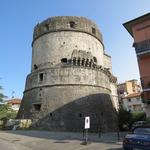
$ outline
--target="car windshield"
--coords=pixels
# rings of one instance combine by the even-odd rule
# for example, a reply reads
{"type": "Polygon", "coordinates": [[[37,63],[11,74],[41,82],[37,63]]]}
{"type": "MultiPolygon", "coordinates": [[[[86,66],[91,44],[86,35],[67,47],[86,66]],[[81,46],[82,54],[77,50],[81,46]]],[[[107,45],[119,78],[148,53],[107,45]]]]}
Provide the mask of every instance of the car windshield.
{"type": "Polygon", "coordinates": [[[134,130],[134,134],[146,134],[150,135],[150,128],[137,128],[134,130]]]}

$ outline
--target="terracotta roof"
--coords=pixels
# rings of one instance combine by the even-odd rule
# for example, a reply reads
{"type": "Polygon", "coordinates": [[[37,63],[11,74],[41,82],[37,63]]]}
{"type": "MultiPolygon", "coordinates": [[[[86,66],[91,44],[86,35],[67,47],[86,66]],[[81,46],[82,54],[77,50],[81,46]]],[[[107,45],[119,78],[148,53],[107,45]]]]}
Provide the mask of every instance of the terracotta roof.
{"type": "Polygon", "coordinates": [[[136,97],[140,97],[141,95],[141,93],[131,93],[133,94],[129,94],[123,98],[129,98],[136,97]]]}
{"type": "Polygon", "coordinates": [[[21,99],[11,99],[6,102],[9,104],[21,104],[21,99]]]}

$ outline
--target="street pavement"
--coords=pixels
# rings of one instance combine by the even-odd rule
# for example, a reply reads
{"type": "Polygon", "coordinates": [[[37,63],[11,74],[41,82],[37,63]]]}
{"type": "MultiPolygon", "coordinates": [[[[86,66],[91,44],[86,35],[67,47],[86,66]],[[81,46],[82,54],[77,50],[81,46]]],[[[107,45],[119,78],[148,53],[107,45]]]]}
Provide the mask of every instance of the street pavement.
{"type": "Polygon", "coordinates": [[[122,150],[122,139],[125,134],[126,133],[120,133],[120,137],[118,141],[118,138],[117,133],[104,133],[100,135],[92,133],[89,133],[88,138],[88,143],[89,144],[85,145],[84,138],[82,133],[64,132],[60,132],[40,131],[22,130],[18,130],[16,131],[0,131],[0,150],[122,150]]]}

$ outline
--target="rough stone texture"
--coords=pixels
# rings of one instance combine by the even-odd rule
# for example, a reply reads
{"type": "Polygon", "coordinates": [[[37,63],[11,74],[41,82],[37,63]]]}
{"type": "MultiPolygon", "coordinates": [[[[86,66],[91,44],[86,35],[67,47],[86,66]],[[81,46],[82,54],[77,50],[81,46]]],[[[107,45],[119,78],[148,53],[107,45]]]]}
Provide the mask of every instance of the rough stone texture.
{"type": "Polygon", "coordinates": [[[45,128],[52,130],[73,131],[82,131],[84,126],[84,116],[90,116],[91,120],[91,126],[90,131],[98,132],[99,130],[104,131],[113,131],[117,129],[117,118],[112,97],[116,94],[115,92],[116,77],[113,76],[111,72],[111,57],[105,54],[102,40],[102,36],[96,25],[89,20],[83,17],[54,17],[46,20],[35,27],[32,46],[33,46],[32,55],[32,65],[31,72],[27,77],[23,99],[17,118],[29,118],[33,120],[33,124],[32,127],[45,128]]]}
{"type": "Polygon", "coordinates": [[[39,65],[45,63],[51,63],[51,66],[58,65],[61,63],[61,59],[63,58],[67,58],[70,59],[72,54],[74,50],[81,50],[87,52],[91,52],[93,56],[97,58],[97,64],[99,65],[103,65],[103,53],[104,53],[102,44],[94,37],[86,33],[78,32],[73,32],[61,31],[59,32],[53,32],[40,37],[35,41],[33,45],[32,64],[32,69],[34,65],[35,64],[39,66],[39,65]]]}
{"type": "Polygon", "coordinates": [[[47,19],[41,23],[40,24],[38,23],[35,27],[33,37],[33,42],[38,38],[43,35],[48,33],[62,31],[69,31],[80,32],[90,34],[95,37],[102,42],[102,36],[96,24],[90,20],[84,17],[70,16],[59,16],[57,17],[52,17],[47,19]],[[93,27],[95,30],[94,34],[93,32],[93,27]],[[73,26],[69,25],[72,23],[73,23],[73,26]]]}
{"type": "Polygon", "coordinates": [[[104,66],[107,68],[109,68],[109,70],[112,74],[112,70],[111,57],[109,55],[105,54],[104,55],[104,66]]]}

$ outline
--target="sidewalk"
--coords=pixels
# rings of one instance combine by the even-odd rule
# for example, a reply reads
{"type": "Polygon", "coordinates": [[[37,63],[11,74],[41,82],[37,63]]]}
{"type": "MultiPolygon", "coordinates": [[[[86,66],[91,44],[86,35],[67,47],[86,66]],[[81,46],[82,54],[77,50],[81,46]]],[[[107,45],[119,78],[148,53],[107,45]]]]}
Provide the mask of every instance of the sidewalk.
{"type": "MultiPolygon", "coordinates": [[[[64,140],[68,139],[72,140],[76,139],[74,140],[78,140],[82,141],[85,138],[83,133],[75,132],[61,132],[45,131],[28,130],[19,130],[15,131],[1,131],[3,134],[3,132],[8,133],[19,135],[27,136],[31,137],[40,138],[52,139],[57,140],[64,140]]],[[[94,133],[88,133],[88,138],[90,141],[97,142],[102,142],[100,141],[107,142],[115,142],[122,141],[123,137],[128,133],[126,132],[119,132],[119,137],[117,132],[112,132],[110,133],[100,133],[102,134],[94,133]]]]}
{"type": "MultiPolygon", "coordinates": [[[[99,135],[94,133],[90,133],[88,134],[89,140],[89,144],[86,146],[82,144],[84,140],[83,134],[82,133],[64,132],[60,132],[40,131],[29,131],[23,130],[25,131],[19,130],[21,131],[16,130],[18,131],[0,131],[0,144],[1,144],[5,145],[2,147],[12,147],[10,148],[6,148],[6,150],[16,150],[23,149],[29,150],[33,149],[38,150],[45,150],[49,149],[54,150],[60,150],[58,149],[64,150],[68,149],[69,150],[74,150],[89,149],[113,150],[121,150],[122,144],[122,140],[123,136],[127,133],[120,133],[120,137],[119,141],[118,138],[117,133],[102,133],[100,137],[99,136],[99,135]]],[[[1,146],[0,149],[1,150],[1,146]]]]}

